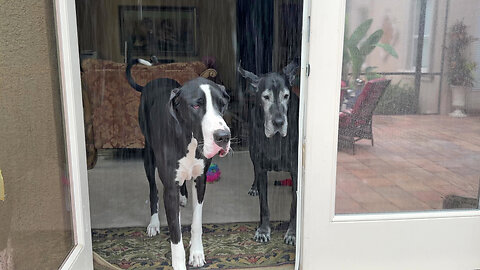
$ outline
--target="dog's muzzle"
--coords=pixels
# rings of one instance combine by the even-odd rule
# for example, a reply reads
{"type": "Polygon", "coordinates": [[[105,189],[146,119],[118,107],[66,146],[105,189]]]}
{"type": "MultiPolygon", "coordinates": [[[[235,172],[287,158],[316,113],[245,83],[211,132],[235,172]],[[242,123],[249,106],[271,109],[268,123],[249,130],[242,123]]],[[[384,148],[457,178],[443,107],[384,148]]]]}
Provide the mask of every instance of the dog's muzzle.
{"type": "Polygon", "coordinates": [[[287,121],[285,116],[281,115],[278,115],[272,119],[269,126],[267,123],[265,127],[266,129],[265,131],[267,138],[269,138],[273,136],[278,133],[283,137],[287,136],[287,121]]]}
{"type": "Polygon", "coordinates": [[[280,131],[282,128],[285,122],[283,117],[279,116],[281,117],[277,117],[272,121],[273,123],[273,125],[276,131],[280,131]]]}
{"type": "Polygon", "coordinates": [[[225,130],[221,129],[222,130],[215,130],[213,134],[214,142],[219,148],[220,146],[219,152],[219,156],[224,157],[228,153],[230,146],[230,144],[231,134],[229,130],[225,130]]]}

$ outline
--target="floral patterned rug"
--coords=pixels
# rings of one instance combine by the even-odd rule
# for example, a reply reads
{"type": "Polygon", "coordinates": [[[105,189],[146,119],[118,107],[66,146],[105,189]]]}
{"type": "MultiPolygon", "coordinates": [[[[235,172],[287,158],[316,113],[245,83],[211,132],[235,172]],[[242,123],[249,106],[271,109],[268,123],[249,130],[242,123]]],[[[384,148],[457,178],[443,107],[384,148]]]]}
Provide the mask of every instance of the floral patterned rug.
{"type": "MultiPolygon", "coordinates": [[[[271,242],[267,243],[257,243],[252,239],[258,223],[207,224],[203,224],[203,241],[206,260],[206,265],[199,269],[231,269],[261,267],[271,267],[292,264],[292,270],[295,259],[295,247],[283,244],[283,238],[288,226],[288,222],[272,222],[271,242]]],[[[115,265],[122,269],[171,269],[170,261],[171,253],[167,227],[162,227],[159,235],[151,238],[146,235],[145,228],[135,228],[101,229],[92,230],[93,250],[111,264],[115,265]]],[[[189,251],[190,227],[186,226],[182,228],[183,241],[186,248],[186,256],[188,261],[189,251]]]]}

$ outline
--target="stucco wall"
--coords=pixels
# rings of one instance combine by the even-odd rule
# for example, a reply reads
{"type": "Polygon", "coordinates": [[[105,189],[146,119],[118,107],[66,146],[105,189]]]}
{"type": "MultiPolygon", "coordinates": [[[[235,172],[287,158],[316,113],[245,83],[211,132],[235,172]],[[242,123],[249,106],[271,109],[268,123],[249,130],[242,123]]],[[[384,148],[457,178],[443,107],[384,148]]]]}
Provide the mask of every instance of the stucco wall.
{"type": "Polygon", "coordinates": [[[22,0],[0,0],[0,7],[0,164],[5,184],[6,201],[0,201],[0,251],[6,247],[7,239],[11,242],[9,250],[13,252],[15,269],[53,269],[61,263],[71,244],[70,213],[66,211],[66,199],[65,187],[61,180],[65,172],[65,160],[61,102],[57,64],[53,6],[53,1],[49,0],[32,1],[22,0]]]}

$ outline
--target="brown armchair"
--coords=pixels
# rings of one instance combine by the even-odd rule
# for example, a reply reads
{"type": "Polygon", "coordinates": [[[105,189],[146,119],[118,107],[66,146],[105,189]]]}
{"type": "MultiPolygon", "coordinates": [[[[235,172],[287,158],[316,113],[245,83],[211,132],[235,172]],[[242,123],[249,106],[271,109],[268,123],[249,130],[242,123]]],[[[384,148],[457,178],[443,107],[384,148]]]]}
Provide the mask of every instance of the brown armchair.
{"type": "MultiPolygon", "coordinates": [[[[144,148],[144,138],[138,124],[138,109],[140,97],[140,93],[136,91],[128,84],[125,74],[126,64],[104,60],[92,59],[86,59],[81,63],[82,71],[81,75],[83,92],[88,168],[95,166],[97,149],[120,148],[144,148]]],[[[187,63],[174,63],[151,66],[144,66],[138,65],[132,68],[132,76],[138,84],[143,85],[156,78],[170,78],[182,85],[186,82],[197,77],[214,78],[217,74],[216,70],[207,68],[202,62],[189,62],[187,63]]]]}

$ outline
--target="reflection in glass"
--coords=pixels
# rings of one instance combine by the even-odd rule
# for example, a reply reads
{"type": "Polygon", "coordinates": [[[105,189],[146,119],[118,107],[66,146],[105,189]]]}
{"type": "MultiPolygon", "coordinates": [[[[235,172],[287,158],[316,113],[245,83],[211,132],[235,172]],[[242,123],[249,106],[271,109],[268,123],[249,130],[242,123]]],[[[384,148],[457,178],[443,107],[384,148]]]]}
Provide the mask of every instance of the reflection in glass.
{"type": "Polygon", "coordinates": [[[339,111],[339,142],[337,167],[336,214],[357,213],[415,211],[458,208],[467,209],[478,208],[480,173],[480,115],[480,92],[473,79],[478,78],[475,63],[478,59],[480,48],[475,38],[480,36],[478,13],[472,11],[480,9],[478,1],[441,1],[418,0],[406,1],[367,1],[347,0],[344,53],[339,111]],[[458,97],[453,83],[467,87],[458,97]],[[452,81],[453,77],[459,80],[457,84],[452,81]],[[464,43],[457,45],[459,39],[464,43]]]}

